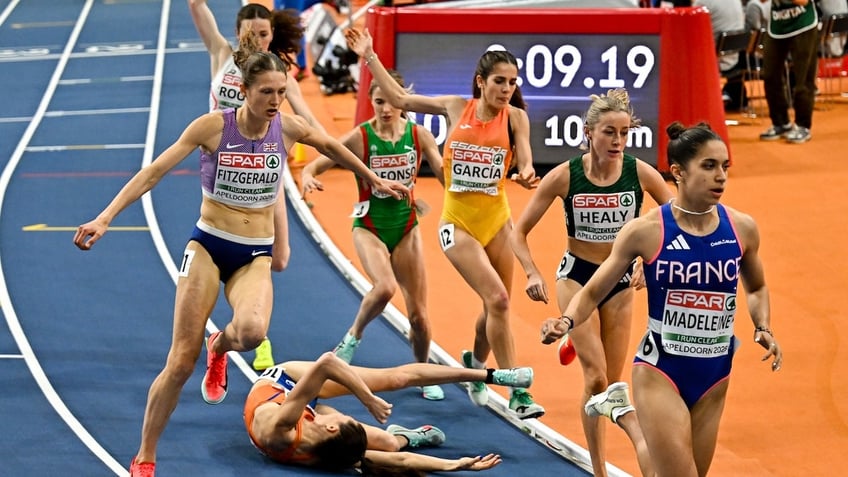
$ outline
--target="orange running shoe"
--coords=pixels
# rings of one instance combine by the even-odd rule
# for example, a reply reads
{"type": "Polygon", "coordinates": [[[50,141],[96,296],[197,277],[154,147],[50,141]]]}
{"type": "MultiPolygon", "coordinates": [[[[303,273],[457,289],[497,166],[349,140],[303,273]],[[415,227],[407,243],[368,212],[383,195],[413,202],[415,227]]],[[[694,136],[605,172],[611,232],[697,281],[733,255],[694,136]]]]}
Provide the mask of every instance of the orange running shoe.
{"type": "Polygon", "coordinates": [[[569,364],[575,360],[576,356],[576,351],[571,341],[567,335],[560,340],[558,348],[559,359],[560,363],[564,366],[569,364]]]}
{"type": "Polygon", "coordinates": [[[136,461],[136,457],[133,457],[130,467],[129,472],[130,477],[155,477],[155,463],[142,463],[136,461]]]}
{"type": "Polygon", "coordinates": [[[207,340],[207,369],[203,380],[201,389],[203,398],[208,404],[218,404],[223,401],[226,396],[228,380],[227,375],[227,353],[220,354],[212,352],[212,346],[215,340],[220,336],[222,331],[211,334],[207,340]]]}

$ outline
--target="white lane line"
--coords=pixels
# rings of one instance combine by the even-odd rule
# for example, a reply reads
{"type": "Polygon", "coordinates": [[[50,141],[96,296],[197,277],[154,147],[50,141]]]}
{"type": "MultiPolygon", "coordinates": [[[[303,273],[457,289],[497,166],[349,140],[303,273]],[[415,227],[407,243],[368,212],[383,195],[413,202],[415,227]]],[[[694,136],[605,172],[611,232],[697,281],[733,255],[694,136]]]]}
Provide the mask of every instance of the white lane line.
{"type": "Polygon", "coordinates": [[[71,150],[109,150],[132,149],[142,149],[146,147],[146,144],[107,144],[75,145],[61,145],[39,146],[30,146],[25,149],[26,152],[59,152],[71,150]]]}
{"type": "Polygon", "coordinates": [[[23,359],[24,357],[23,355],[17,354],[0,354],[0,359],[23,359]]]}
{"type": "Polygon", "coordinates": [[[119,114],[140,113],[147,113],[151,110],[147,107],[134,107],[132,108],[114,108],[102,109],[80,110],[60,110],[47,112],[44,116],[48,117],[74,116],[89,115],[119,114]]]}
{"type": "MultiPolygon", "coordinates": [[[[18,62],[29,61],[56,60],[62,55],[53,53],[47,48],[33,48],[31,49],[19,49],[17,50],[5,49],[0,50],[0,62],[18,62]]],[[[98,58],[131,56],[152,55],[157,54],[157,51],[150,49],[142,50],[106,51],[71,53],[70,59],[79,59],[98,58]]],[[[166,48],[164,52],[168,54],[181,53],[197,53],[201,52],[206,53],[205,48],[192,47],[184,48],[166,48]]]]}
{"type": "Polygon", "coordinates": [[[1,27],[14,9],[15,9],[19,2],[19,0],[12,0],[3,11],[0,15],[0,25],[1,27]]]}
{"type": "MultiPolygon", "coordinates": [[[[51,111],[44,113],[44,117],[55,118],[55,117],[72,116],[97,115],[114,114],[145,113],[149,113],[150,109],[147,107],[141,107],[137,108],[120,108],[102,109],[76,110],[64,111],[66,110],[51,111]]],[[[14,117],[0,118],[0,123],[16,123],[23,122],[28,123],[32,121],[33,117],[14,117]]]]}
{"type": "Polygon", "coordinates": [[[146,76],[131,76],[115,77],[93,78],[67,79],[60,81],[59,85],[73,85],[88,84],[111,83],[130,82],[149,81],[153,81],[153,76],[146,76]]]}
{"type": "MultiPolygon", "coordinates": [[[[16,342],[33,377],[48,401],[59,415],[90,451],[117,475],[125,477],[128,473],[94,438],[67,407],[51,384],[39,362],[22,328],[9,293],[0,256],[0,305],[11,333],[16,342]]],[[[83,8],[39,104],[35,114],[0,176],[0,215],[8,186],[12,176],[41,121],[54,94],[57,86],[95,0],[87,0],[83,8]]]]}

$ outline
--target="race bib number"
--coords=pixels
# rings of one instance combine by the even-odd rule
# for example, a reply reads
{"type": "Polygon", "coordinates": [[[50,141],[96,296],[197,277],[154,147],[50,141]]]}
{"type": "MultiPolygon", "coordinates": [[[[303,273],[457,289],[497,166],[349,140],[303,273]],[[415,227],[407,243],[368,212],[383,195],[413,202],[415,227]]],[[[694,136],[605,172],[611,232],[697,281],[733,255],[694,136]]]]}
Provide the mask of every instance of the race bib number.
{"type": "Polygon", "coordinates": [[[276,381],[282,376],[283,372],[282,366],[273,366],[264,370],[259,377],[261,378],[270,379],[276,381]]]}
{"type": "Polygon", "coordinates": [[[183,255],[182,261],[179,270],[178,277],[186,277],[188,276],[191,264],[195,255],[195,250],[185,249],[183,255]]]}
{"type": "Polygon", "coordinates": [[[680,356],[709,358],[728,354],[733,334],[733,329],[736,306],[736,295],[732,293],[713,292],[692,290],[669,290],[666,296],[661,326],[661,332],[664,352],[680,356]]]}
{"type": "Polygon", "coordinates": [[[367,215],[370,208],[370,201],[366,200],[355,204],[352,212],[350,217],[355,218],[361,218],[367,215]]]}
{"type": "Polygon", "coordinates": [[[451,179],[449,187],[450,192],[478,192],[493,196],[498,196],[498,185],[505,173],[506,159],[508,151],[499,147],[482,146],[455,141],[452,145],[451,179]]]}
{"type": "Polygon", "coordinates": [[[638,348],[636,356],[642,360],[656,366],[659,358],[659,351],[655,342],[652,331],[648,330],[642,339],[638,348]]]}
{"type": "MultiPolygon", "coordinates": [[[[408,145],[403,145],[410,150],[401,154],[379,155],[372,154],[369,160],[369,166],[376,175],[382,179],[399,182],[411,189],[413,185],[416,175],[417,155],[412,146],[408,145]]],[[[372,188],[371,191],[375,197],[383,199],[391,197],[389,194],[372,188]]]]}
{"type": "Polygon", "coordinates": [[[586,193],[575,195],[572,200],[573,216],[575,231],[575,238],[584,241],[600,243],[609,243],[613,241],[620,230],[625,224],[636,217],[636,204],[635,193],[631,191],[611,194],[590,194],[586,193]]]}
{"type": "Polygon", "coordinates": [[[556,273],[556,279],[559,280],[567,279],[569,274],[574,266],[575,260],[574,256],[568,253],[563,256],[556,273]]]}
{"type": "MultiPolygon", "coordinates": [[[[218,153],[218,161],[215,178],[214,191],[214,198],[228,204],[254,207],[258,204],[270,204],[275,201],[278,193],[278,186],[284,162],[279,153],[254,153],[222,151],[218,153]]],[[[228,143],[226,147],[242,146],[228,143]]],[[[275,144],[265,144],[271,148],[276,148],[275,144]]]]}
{"type": "Polygon", "coordinates": [[[451,248],[455,245],[455,228],[454,224],[449,223],[441,226],[438,231],[439,237],[439,242],[443,251],[446,251],[451,248]]]}
{"type": "Polygon", "coordinates": [[[259,375],[259,379],[262,379],[274,381],[274,386],[278,389],[284,390],[287,393],[293,389],[296,383],[290,379],[285,374],[285,370],[282,365],[279,365],[268,368],[259,375]]]}

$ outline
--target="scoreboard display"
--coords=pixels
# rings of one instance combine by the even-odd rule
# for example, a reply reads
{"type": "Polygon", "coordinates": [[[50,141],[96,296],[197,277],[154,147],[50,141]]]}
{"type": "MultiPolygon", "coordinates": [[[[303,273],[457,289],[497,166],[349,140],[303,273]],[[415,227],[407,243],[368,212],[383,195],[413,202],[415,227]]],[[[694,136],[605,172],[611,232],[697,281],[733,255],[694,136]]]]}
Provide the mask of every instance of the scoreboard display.
{"type": "MultiPolygon", "coordinates": [[[[374,49],[386,67],[398,70],[417,93],[427,95],[459,95],[470,97],[476,62],[486,50],[505,49],[516,55],[519,65],[519,85],[528,108],[534,164],[556,165],[579,153],[578,146],[583,142],[583,117],[591,102],[590,95],[605,93],[612,88],[627,88],[636,118],[640,118],[643,126],[630,131],[626,150],[663,171],[667,170],[665,128],[675,119],[687,124],[706,120],[723,138],[727,137],[719,77],[708,11],[702,8],[654,9],[625,8],[617,9],[456,9],[385,7],[370,9],[365,23],[374,38],[374,49]]],[[[411,113],[412,119],[428,128],[441,146],[447,135],[446,117],[411,113]]],[[[366,87],[359,87],[356,121],[365,121],[372,113],[366,87]]],[[[367,85],[372,75],[364,66],[360,74],[361,85],[367,85]]]]}

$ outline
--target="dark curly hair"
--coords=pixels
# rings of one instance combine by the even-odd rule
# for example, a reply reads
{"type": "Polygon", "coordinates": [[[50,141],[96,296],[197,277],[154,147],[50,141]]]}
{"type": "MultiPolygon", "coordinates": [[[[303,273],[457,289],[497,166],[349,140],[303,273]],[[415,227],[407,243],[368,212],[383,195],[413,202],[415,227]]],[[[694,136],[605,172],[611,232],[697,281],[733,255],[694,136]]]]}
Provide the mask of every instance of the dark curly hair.
{"type": "Polygon", "coordinates": [[[269,20],[272,28],[273,34],[269,49],[287,63],[289,63],[288,56],[295,56],[300,52],[302,39],[304,35],[304,30],[298,12],[293,9],[284,9],[271,11],[259,4],[253,3],[243,6],[239,11],[236,18],[236,32],[239,33],[242,21],[260,18],[269,20]]]}

